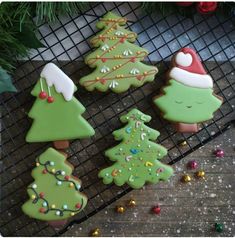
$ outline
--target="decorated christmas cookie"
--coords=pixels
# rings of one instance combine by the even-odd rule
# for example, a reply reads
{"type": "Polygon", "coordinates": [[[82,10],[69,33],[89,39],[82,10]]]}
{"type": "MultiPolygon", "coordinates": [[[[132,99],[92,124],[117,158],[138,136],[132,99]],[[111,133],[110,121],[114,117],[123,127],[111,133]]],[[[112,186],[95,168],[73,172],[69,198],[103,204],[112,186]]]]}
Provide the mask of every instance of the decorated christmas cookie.
{"type": "Polygon", "coordinates": [[[150,116],[144,114],[137,109],[133,109],[128,114],[124,115],[120,118],[121,122],[128,124],[123,128],[113,132],[115,139],[121,141],[120,144],[106,151],[105,154],[111,160],[116,162],[113,165],[100,171],[98,176],[103,179],[104,184],[109,184],[113,182],[117,185],[121,186],[126,183],[133,188],[137,189],[143,187],[146,182],[156,183],[160,180],[167,180],[173,173],[173,169],[169,166],[162,164],[159,160],[167,154],[167,150],[163,147],[153,142],[159,136],[159,132],[144,125],[151,120],[150,116]]]}
{"type": "Polygon", "coordinates": [[[94,131],[90,124],[80,115],[86,111],[84,107],[73,95],[76,90],[76,87],[71,79],[65,74],[53,63],[48,63],[41,72],[40,78],[36,85],[31,92],[36,99],[29,113],[30,118],[34,119],[33,123],[26,137],[26,142],[44,142],[53,141],[56,148],[61,149],[68,147],[68,140],[72,139],[89,137],[94,135],[94,131]]]}
{"type": "Polygon", "coordinates": [[[92,73],[80,79],[80,84],[85,87],[89,91],[96,89],[103,92],[109,90],[109,89],[116,93],[124,92],[130,88],[130,86],[138,87],[142,86],[145,82],[149,82],[153,81],[155,76],[158,71],[156,67],[146,65],[141,62],[148,54],[146,50],[138,46],[133,44],[137,38],[137,34],[124,28],[124,26],[128,20],[109,12],[96,24],[97,28],[102,30],[99,34],[94,37],[91,41],[92,46],[98,48],[86,57],[85,61],[91,68],[95,68],[92,73]]]}
{"type": "Polygon", "coordinates": [[[71,175],[73,169],[71,165],[66,162],[66,157],[62,154],[52,148],[49,148],[42,154],[37,158],[36,163],[36,168],[32,171],[32,175],[34,179],[33,183],[29,185],[27,190],[30,198],[27,202],[23,204],[22,208],[25,214],[33,218],[41,220],[48,221],[52,224],[59,221],[65,221],[69,218],[82,211],[85,206],[87,202],[87,198],[84,194],[79,192],[81,185],[81,181],[71,175]]]}
{"type": "Polygon", "coordinates": [[[210,75],[208,75],[202,65],[202,64],[195,51],[189,48],[182,48],[175,56],[172,61],[172,67],[169,72],[168,79],[169,77],[168,85],[163,88],[163,94],[154,98],[154,102],[162,112],[163,118],[175,123],[177,131],[182,132],[197,132],[199,128],[197,124],[213,118],[213,113],[222,105],[222,98],[214,94],[213,89],[213,81],[210,75]]]}

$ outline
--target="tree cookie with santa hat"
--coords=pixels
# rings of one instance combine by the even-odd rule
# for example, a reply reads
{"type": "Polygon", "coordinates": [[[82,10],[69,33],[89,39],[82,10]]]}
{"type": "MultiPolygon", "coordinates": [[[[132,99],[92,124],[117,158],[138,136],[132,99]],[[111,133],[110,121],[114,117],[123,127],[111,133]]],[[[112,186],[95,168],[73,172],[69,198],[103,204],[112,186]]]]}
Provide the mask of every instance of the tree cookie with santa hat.
{"type": "Polygon", "coordinates": [[[172,66],[168,74],[168,85],[163,88],[161,95],[154,97],[154,102],[161,111],[163,118],[174,123],[177,131],[182,133],[189,132],[197,132],[199,129],[197,124],[213,118],[213,113],[220,108],[222,102],[222,98],[214,94],[213,87],[213,81],[210,75],[207,74],[199,58],[194,50],[190,48],[183,48],[172,58],[172,66]]]}

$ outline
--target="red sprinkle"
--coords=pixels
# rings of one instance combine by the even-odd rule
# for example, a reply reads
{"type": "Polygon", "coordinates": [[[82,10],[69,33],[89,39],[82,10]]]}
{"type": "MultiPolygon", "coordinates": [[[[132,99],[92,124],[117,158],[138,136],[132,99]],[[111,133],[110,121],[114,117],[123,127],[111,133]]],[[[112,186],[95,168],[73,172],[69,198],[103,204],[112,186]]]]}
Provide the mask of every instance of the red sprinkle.
{"type": "Polygon", "coordinates": [[[80,203],[78,203],[74,206],[79,209],[81,207],[80,203]]]}
{"type": "Polygon", "coordinates": [[[41,207],[39,210],[40,213],[45,213],[46,209],[45,211],[45,208],[41,207]]]}
{"type": "Polygon", "coordinates": [[[70,178],[67,174],[64,178],[65,180],[69,180],[70,178]]]}
{"type": "Polygon", "coordinates": [[[44,198],[45,194],[42,192],[40,192],[39,195],[40,198],[44,198]]]}
{"type": "Polygon", "coordinates": [[[47,174],[47,170],[45,169],[43,169],[42,173],[45,174],[47,174]]]}

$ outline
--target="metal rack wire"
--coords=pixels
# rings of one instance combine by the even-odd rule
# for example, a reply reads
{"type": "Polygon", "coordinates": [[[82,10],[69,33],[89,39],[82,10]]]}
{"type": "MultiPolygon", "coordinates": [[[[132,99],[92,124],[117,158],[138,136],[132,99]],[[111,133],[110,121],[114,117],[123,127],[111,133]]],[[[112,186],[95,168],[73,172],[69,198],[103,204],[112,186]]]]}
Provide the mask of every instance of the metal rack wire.
{"type": "Polygon", "coordinates": [[[1,103],[1,150],[2,154],[1,163],[1,198],[0,231],[3,236],[50,236],[63,234],[72,224],[84,221],[127,193],[132,190],[128,186],[118,187],[113,185],[105,186],[97,176],[99,169],[110,163],[103,153],[105,149],[111,147],[116,143],[111,135],[112,131],[122,126],[118,118],[131,108],[136,107],[153,117],[150,126],[160,131],[161,135],[157,142],[168,148],[169,154],[162,162],[173,164],[226,130],[231,123],[227,120],[234,111],[233,105],[235,97],[234,81],[235,63],[234,28],[231,18],[220,17],[215,15],[210,17],[197,15],[193,20],[174,14],[163,16],[159,13],[150,15],[143,12],[139,3],[92,3],[90,9],[81,15],[58,18],[58,23],[51,25],[45,23],[39,26],[39,37],[46,47],[32,52],[29,58],[19,62],[15,75],[15,84],[19,91],[15,94],[5,94],[0,97],[1,103]],[[25,135],[31,124],[27,114],[35,99],[30,96],[30,91],[39,77],[40,70],[49,61],[53,61],[72,78],[78,86],[78,78],[89,73],[90,69],[83,63],[84,56],[92,50],[89,44],[89,38],[96,33],[95,24],[98,19],[109,10],[113,11],[129,19],[128,27],[138,34],[137,44],[147,49],[150,53],[146,60],[150,64],[156,65],[161,69],[154,83],[149,83],[138,89],[132,89],[125,93],[118,95],[111,93],[87,92],[80,86],[75,95],[87,109],[84,116],[96,131],[96,135],[90,139],[72,141],[69,151],[68,161],[74,165],[74,175],[80,178],[83,183],[83,190],[90,199],[85,210],[74,217],[67,227],[60,230],[54,230],[44,222],[31,219],[22,213],[21,206],[27,198],[26,187],[32,180],[31,171],[35,165],[35,158],[43,152],[50,145],[45,143],[29,144],[25,143],[25,135]],[[194,47],[205,62],[205,66],[212,76],[215,84],[215,92],[224,99],[222,107],[215,115],[214,119],[201,125],[201,129],[197,134],[177,134],[169,124],[160,118],[159,113],[152,103],[152,97],[158,94],[160,88],[164,82],[164,73],[169,67],[168,61],[175,52],[185,46],[194,47]],[[178,145],[180,140],[185,140],[188,144],[183,147],[178,145]]]}

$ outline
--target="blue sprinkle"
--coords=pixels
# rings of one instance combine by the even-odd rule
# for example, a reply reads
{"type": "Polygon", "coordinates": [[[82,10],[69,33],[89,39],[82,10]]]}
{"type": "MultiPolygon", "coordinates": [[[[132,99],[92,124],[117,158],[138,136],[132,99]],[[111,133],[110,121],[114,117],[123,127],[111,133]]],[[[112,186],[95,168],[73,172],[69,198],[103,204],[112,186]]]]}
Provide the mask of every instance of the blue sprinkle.
{"type": "Polygon", "coordinates": [[[63,209],[67,209],[69,207],[66,205],[67,204],[63,205],[63,209]]]}
{"type": "Polygon", "coordinates": [[[79,183],[77,186],[76,184],[76,188],[79,190],[81,187],[81,185],[79,183]]]}
{"type": "Polygon", "coordinates": [[[131,127],[127,127],[129,128],[126,128],[125,132],[126,130],[126,133],[130,134],[131,132],[131,127]]]}
{"type": "Polygon", "coordinates": [[[45,202],[44,201],[42,205],[44,206],[42,207],[47,207],[47,203],[45,202]]]}
{"type": "Polygon", "coordinates": [[[139,151],[136,149],[130,149],[130,152],[133,154],[137,154],[139,151]]]}

